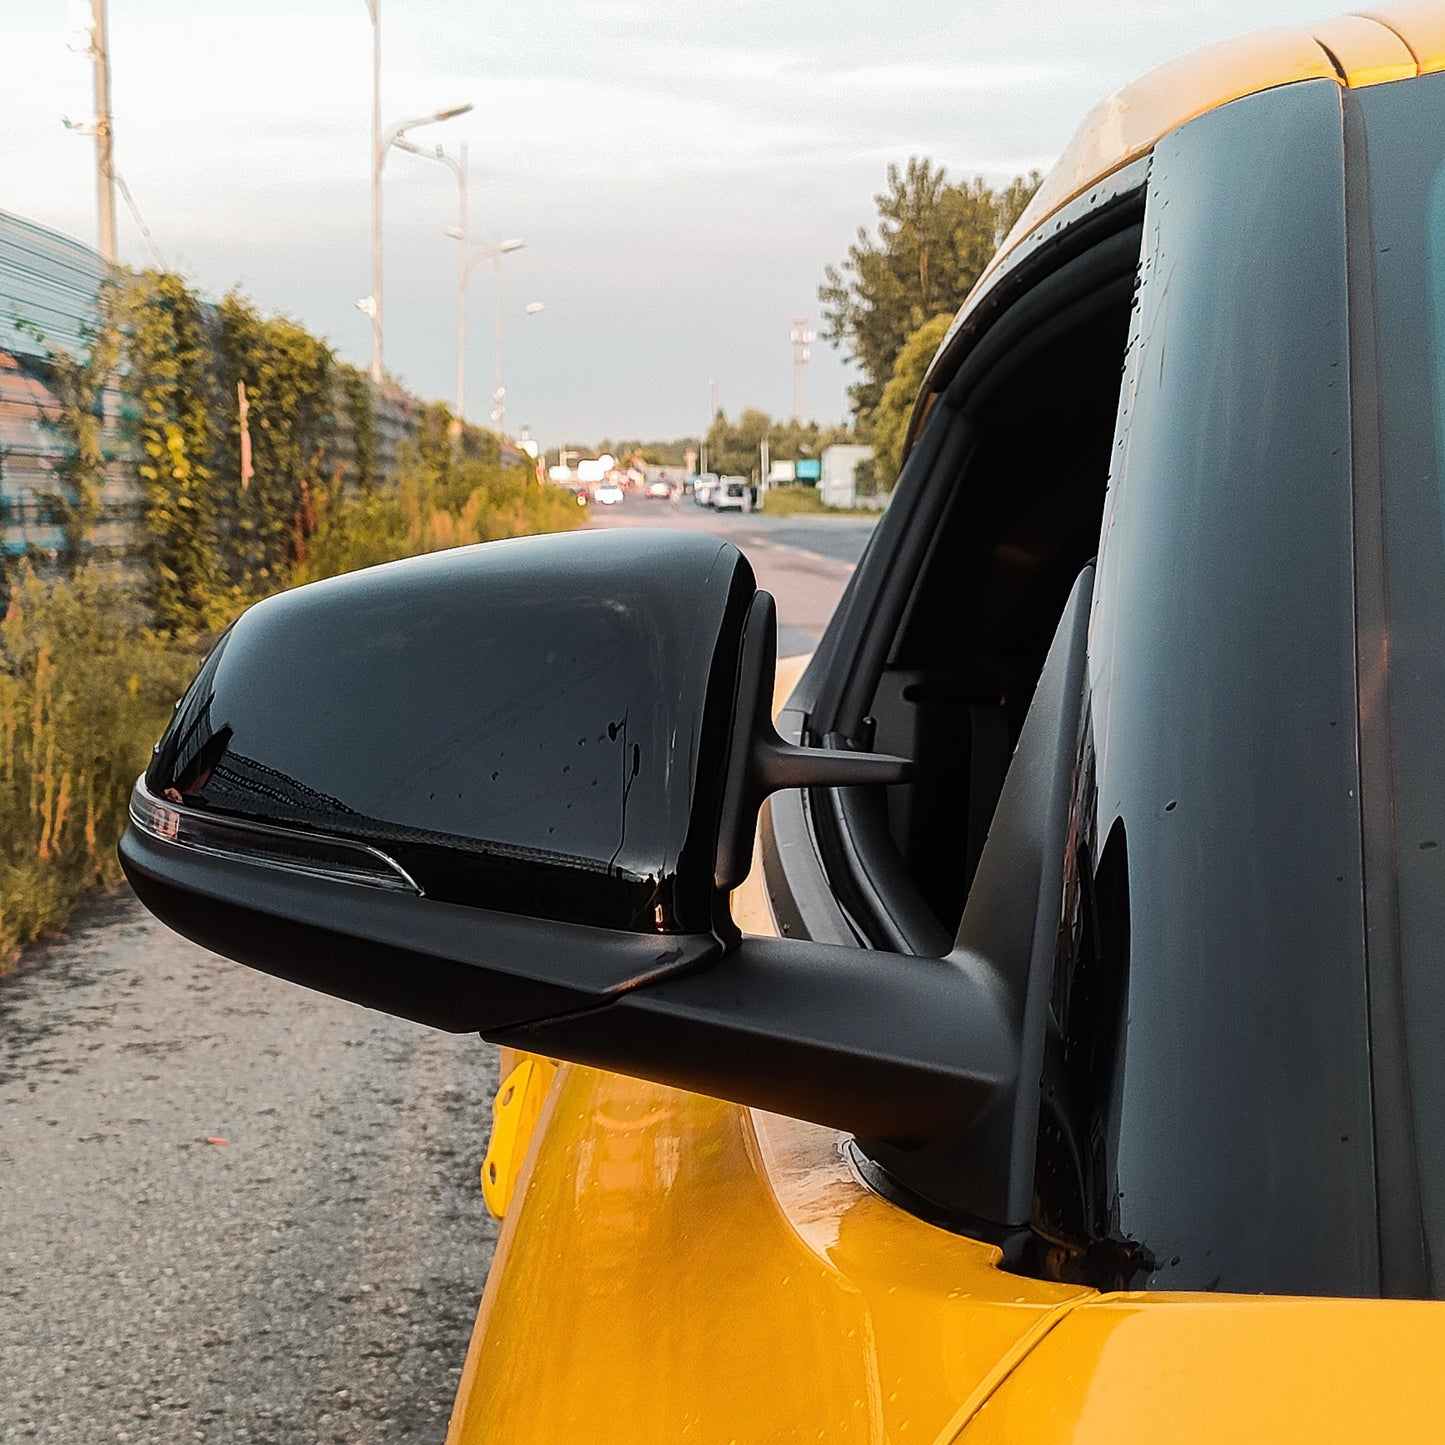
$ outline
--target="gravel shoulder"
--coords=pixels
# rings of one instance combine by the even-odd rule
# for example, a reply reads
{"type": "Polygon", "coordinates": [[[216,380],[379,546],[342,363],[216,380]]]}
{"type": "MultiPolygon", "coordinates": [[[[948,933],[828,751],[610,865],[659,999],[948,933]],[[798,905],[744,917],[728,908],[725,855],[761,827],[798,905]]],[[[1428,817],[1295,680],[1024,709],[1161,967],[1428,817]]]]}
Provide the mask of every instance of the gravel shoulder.
{"type": "Polygon", "coordinates": [[[477,1186],[496,1078],[496,1051],[474,1037],[443,1035],[299,988],[212,956],[171,934],[125,894],[88,909],[64,939],[34,950],[0,989],[0,1197],[4,1266],[0,1292],[0,1440],[277,1442],[441,1440],[496,1235],[477,1186]]]}

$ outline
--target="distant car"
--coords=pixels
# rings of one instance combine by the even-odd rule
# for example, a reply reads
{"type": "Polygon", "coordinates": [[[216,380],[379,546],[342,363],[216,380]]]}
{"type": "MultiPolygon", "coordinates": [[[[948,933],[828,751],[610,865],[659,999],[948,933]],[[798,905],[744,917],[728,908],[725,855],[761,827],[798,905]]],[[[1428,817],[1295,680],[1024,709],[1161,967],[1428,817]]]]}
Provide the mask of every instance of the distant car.
{"type": "Polygon", "coordinates": [[[709,474],[703,474],[698,477],[694,484],[694,500],[698,505],[705,506],[711,505],[716,492],[720,484],[719,477],[709,474]]]}
{"type": "Polygon", "coordinates": [[[648,483],[645,490],[645,496],[650,499],[659,499],[666,500],[671,498],[672,492],[671,485],[665,480],[657,479],[648,483]]]}
{"type": "Polygon", "coordinates": [[[600,505],[616,505],[622,503],[624,499],[623,489],[616,482],[608,481],[594,485],[592,493],[593,502],[600,505]]]}
{"type": "Polygon", "coordinates": [[[739,477],[726,477],[719,483],[713,497],[711,504],[717,510],[734,510],[742,512],[750,510],[749,484],[747,479],[739,477]]]}

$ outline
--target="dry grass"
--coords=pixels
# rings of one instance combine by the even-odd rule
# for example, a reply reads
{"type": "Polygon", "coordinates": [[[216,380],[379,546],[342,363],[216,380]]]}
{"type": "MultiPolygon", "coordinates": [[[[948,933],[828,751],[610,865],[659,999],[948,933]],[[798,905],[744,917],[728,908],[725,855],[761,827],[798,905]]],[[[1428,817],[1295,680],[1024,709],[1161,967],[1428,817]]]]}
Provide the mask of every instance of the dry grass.
{"type": "Polygon", "coordinates": [[[42,581],[24,570],[15,582],[0,631],[0,972],[7,971],[22,945],[60,924],[85,892],[120,880],[115,848],[125,823],[130,789],[197,660],[197,649],[158,637],[143,626],[138,606],[124,588],[88,572],[70,580],[42,581]]]}

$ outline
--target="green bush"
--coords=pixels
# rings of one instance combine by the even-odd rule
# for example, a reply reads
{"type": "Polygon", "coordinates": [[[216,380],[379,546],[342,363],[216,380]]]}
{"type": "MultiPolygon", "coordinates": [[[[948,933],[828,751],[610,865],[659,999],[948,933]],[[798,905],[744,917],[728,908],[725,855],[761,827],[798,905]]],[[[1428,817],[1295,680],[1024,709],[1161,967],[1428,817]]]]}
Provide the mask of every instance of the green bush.
{"type": "Polygon", "coordinates": [[[60,922],[85,891],[119,881],[115,848],[125,824],[129,791],[198,660],[198,651],[146,628],[134,593],[85,567],[71,579],[41,580],[26,568],[15,580],[0,632],[0,973],[6,970],[23,944],[60,922]]]}
{"type": "Polygon", "coordinates": [[[818,489],[810,484],[784,484],[771,486],[762,499],[761,510],[770,515],[877,515],[873,510],[859,508],[838,508],[826,505],[818,489]]]}
{"type": "Polygon", "coordinates": [[[584,520],[570,494],[538,483],[529,466],[502,467],[500,463],[429,447],[424,431],[420,439],[403,446],[396,492],[349,495],[335,485],[322,496],[304,557],[295,568],[293,581],[310,581],[408,556],[509,537],[570,529],[584,520]]]}

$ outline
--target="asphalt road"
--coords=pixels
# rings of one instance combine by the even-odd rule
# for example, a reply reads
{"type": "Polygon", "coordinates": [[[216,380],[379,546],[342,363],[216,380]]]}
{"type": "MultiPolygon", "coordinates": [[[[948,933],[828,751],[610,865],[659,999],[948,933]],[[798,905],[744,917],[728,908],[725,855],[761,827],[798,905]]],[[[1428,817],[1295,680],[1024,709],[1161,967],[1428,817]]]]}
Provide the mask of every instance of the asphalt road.
{"type": "Polygon", "coordinates": [[[875,526],[875,517],[781,516],[713,511],[684,498],[675,503],[649,500],[629,492],[621,504],[591,507],[589,527],[670,527],[706,531],[728,538],[749,556],[761,587],[773,593],[778,602],[780,657],[812,650],[875,526]]]}
{"type": "MultiPolygon", "coordinates": [[[[32,949],[0,989],[0,1440],[323,1443],[441,1440],[496,1237],[477,1185],[496,1082],[496,1052],[476,1038],[443,1035],[291,986],[212,956],[168,933],[126,893],[90,907],[63,938],[32,949]]],[[[704,527],[737,540],[781,605],[784,653],[813,645],[867,538],[868,521],[718,517],[694,507],[632,500],[595,524],[704,527]]]]}

